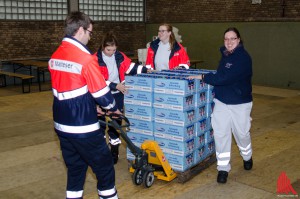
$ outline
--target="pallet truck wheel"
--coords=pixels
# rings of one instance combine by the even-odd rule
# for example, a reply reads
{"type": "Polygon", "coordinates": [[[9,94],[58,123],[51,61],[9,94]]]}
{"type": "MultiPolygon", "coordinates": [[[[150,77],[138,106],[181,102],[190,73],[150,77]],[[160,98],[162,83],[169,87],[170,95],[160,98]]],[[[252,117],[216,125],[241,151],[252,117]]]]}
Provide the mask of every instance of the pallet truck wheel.
{"type": "Polygon", "coordinates": [[[135,170],[132,177],[133,183],[136,185],[141,185],[143,182],[142,170],[140,169],[135,169],[135,170]]]}
{"type": "Polygon", "coordinates": [[[148,171],[144,173],[143,178],[143,183],[146,188],[148,188],[152,186],[154,182],[155,176],[154,178],[154,173],[152,171],[148,171]]]}

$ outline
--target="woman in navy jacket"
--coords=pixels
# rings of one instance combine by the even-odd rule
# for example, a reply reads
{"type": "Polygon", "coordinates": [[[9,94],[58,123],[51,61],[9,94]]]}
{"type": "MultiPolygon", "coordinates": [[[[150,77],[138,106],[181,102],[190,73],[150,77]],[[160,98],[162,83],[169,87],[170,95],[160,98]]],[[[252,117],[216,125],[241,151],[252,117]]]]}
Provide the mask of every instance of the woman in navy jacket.
{"type": "Polygon", "coordinates": [[[230,160],[231,154],[231,144],[232,132],[234,136],[241,155],[243,159],[244,169],[247,170],[251,170],[253,165],[252,156],[252,150],[250,133],[251,123],[251,118],[250,114],[252,109],[252,85],[251,81],[252,75],[252,61],[250,56],[244,48],[239,32],[236,28],[228,28],[224,34],[224,46],[220,48],[222,56],[216,74],[211,73],[204,75],[189,77],[201,79],[206,83],[213,85],[215,89],[215,106],[211,118],[212,126],[214,130],[215,146],[216,146],[217,166],[218,173],[217,182],[222,183],[226,183],[229,171],[231,170],[230,160]]]}

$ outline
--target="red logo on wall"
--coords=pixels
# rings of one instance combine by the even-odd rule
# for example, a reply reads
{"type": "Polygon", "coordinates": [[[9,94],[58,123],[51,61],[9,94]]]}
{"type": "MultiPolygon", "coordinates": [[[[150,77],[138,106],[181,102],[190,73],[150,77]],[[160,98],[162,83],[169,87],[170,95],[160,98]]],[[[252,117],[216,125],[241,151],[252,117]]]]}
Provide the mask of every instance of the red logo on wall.
{"type": "Polygon", "coordinates": [[[298,197],[298,194],[297,193],[293,188],[290,182],[290,180],[287,176],[285,172],[281,172],[280,176],[278,177],[277,184],[277,194],[281,195],[285,194],[283,195],[289,195],[291,192],[294,196],[298,197]]]}

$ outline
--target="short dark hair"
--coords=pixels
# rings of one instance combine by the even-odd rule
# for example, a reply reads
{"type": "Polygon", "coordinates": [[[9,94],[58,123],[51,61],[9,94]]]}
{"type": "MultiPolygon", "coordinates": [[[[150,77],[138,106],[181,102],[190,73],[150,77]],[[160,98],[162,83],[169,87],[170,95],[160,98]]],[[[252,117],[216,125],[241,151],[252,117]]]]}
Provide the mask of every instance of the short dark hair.
{"type": "Polygon", "coordinates": [[[91,18],[83,12],[76,11],[70,13],[65,20],[65,34],[72,36],[74,36],[80,27],[83,27],[84,29],[88,29],[91,23],[92,25],[93,23],[93,22],[91,18]]]}
{"type": "Polygon", "coordinates": [[[224,37],[226,33],[231,31],[235,32],[235,33],[238,39],[239,38],[240,39],[240,43],[244,43],[242,41],[242,39],[239,32],[237,28],[233,27],[230,27],[226,29],[224,33],[224,37]]]}

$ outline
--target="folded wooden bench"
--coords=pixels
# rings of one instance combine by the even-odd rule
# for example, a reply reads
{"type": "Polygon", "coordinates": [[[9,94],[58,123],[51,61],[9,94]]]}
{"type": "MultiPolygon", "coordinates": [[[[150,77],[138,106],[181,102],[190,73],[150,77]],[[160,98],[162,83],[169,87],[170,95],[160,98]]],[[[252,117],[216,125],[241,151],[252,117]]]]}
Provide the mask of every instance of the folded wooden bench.
{"type": "Polygon", "coordinates": [[[23,93],[29,93],[30,91],[30,84],[31,84],[30,80],[35,77],[34,76],[11,72],[3,71],[0,70],[0,79],[2,79],[4,83],[3,83],[2,87],[5,87],[6,85],[6,76],[17,78],[20,78],[22,81],[22,89],[23,93]],[[25,91],[25,84],[29,85],[28,86],[28,89],[29,90],[25,91]]]}

